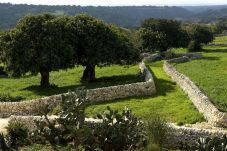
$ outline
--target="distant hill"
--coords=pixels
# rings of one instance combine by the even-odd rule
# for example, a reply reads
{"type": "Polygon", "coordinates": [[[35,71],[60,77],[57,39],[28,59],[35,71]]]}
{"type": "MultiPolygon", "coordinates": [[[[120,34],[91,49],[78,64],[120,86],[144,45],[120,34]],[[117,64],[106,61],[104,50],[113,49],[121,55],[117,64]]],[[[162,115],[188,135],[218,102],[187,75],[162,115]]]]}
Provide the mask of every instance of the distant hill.
{"type": "Polygon", "coordinates": [[[133,6],[111,7],[94,7],[90,6],[86,7],[76,6],[57,6],[35,5],[14,5],[7,3],[0,3],[0,29],[6,29],[14,27],[16,23],[20,18],[26,14],[31,13],[49,12],[57,14],[62,14],[66,13],[67,14],[74,15],[78,13],[87,13],[93,16],[100,18],[109,23],[113,23],[123,27],[138,27],[141,21],[150,17],[157,18],[175,19],[180,20],[184,20],[189,17],[193,15],[193,13],[183,8],[179,7],[170,7],[164,6],[166,7],[146,6],[133,6]]]}
{"type": "Polygon", "coordinates": [[[58,6],[36,5],[15,5],[8,3],[0,3],[0,29],[8,29],[14,27],[19,19],[25,15],[29,13],[33,13],[48,12],[56,14],[67,14],[74,15],[78,13],[86,13],[98,18],[102,19],[108,23],[112,23],[122,27],[128,27],[135,28],[139,26],[142,20],[149,18],[157,18],[174,19],[184,21],[188,21],[186,20],[193,21],[214,21],[220,18],[227,18],[227,5],[215,6],[194,6],[170,7],[166,6],[162,7],[154,6],[133,6],[111,7],[107,7],[101,6],[97,7],[89,6],[85,7],[77,6],[58,6]]]}
{"type": "Polygon", "coordinates": [[[192,19],[195,20],[206,22],[211,22],[215,21],[219,19],[227,19],[227,6],[226,8],[218,9],[210,9],[206,11],[199,13],[193,16],[192,19]]]}
{"type": "Polygon", "coordinates": [[[210,10],[219,10],[225,8],[227,8],[227,5],[209,5],[207,6],[181,6],[184,8],[194,13],[199,13],[204,12],[210,10]]]}

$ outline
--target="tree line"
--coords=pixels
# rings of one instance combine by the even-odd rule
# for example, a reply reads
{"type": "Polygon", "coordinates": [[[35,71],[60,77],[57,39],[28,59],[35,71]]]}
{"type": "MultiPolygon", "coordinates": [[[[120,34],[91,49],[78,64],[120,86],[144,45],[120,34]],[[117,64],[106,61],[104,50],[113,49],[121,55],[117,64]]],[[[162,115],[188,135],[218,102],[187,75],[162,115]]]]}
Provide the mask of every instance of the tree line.
{"type": "Polygon", "coordinates": [[[72,68],[78,65],[84,66],[85,68],[81,79],[90,82],[95,81],[95,67],[113,64],[130,64],[138,62],[140,59],[139,57],[141,52],[157,51],[161,53],[173,48],[188,47],[189,51],[200,51],[202,48],[202,44],[206,44],[212,41],[214,37],[211,29],[209,26],[197,24],[183,24],[175,20],[159,19],[148,19],[143,21],[139,30],[132,30],[121,28],[85,14],[80,14],[75,16],[63,15],[58,16],[44,13],[46,14],[29,15],[25,16],[17,23],[16,27],[8,31],[2,32],[0,35],[0,61],[4,63],[6,70],[13,76],[22,76],[29,72],[32,74],[37,75],[39,72],[41,76],[40,86],[47,87],[50,85],[49,80],[49,75],[51,71],[57,71],[61,69],[65,69],[72,68]]]}

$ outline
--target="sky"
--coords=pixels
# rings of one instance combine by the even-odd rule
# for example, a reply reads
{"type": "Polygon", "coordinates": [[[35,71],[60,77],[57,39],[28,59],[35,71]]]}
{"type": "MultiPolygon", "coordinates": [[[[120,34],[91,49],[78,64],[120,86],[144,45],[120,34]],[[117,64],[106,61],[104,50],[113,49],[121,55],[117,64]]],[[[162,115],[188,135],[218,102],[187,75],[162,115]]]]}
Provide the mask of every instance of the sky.
{"type": "Polygon", "coordinates": [[[171,6],[190,5],[218,5],[227,4],[227,0],[0,0],[0,3],[7,3],[9,2],[15,4],[34,4],[53,5],[77,5],[86,6],[90,5],[95,6],[122,6],[141,5],[156,5],[160,6],[167,5],[171,6]]]}

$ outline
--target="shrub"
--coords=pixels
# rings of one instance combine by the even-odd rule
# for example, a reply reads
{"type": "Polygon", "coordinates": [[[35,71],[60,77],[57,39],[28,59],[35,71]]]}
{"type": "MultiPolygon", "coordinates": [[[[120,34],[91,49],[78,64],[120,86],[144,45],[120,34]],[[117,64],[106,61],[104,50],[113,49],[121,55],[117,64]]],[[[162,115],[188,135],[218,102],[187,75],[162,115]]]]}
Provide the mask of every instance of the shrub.
{"type": "Polygon", "coordinates": [[[4,151],[8,151],[9,149],[9,148],[6,143],[4,134],[2,132],[0,135],[0,150],[4,151]]]}
{"type": "Polygon", "coordinates": [[[49,142],[53,148],[56,148],[56,145],[61,145],[65,146],[68,144],[72,144],[73,148],[74,148],[78,149],[82,144],[85,149],[89,149],[93,147],[91,145],[93,141],[94,143],[94,139],[93,139],[91,130],[85,125],[84,126],[85,113],[84,111],[86,106],[85,91],[76,91],[76,93],[69,92],[69,95],[65,96],[62,96],[62,103],[60,104],[61,112],[57,115],[59,115],[59,118],[50,120],[48,117],[49,110],[48,106],[43,108],[42,114],[44,118],[41,120],[35,121],[38,129],[34,132],[36,136],[37,134],[38,139],[45,140],[49,142]]]}
{"type": "Polygon", "coordinates": [[[0,102],[17,102],[23,99],[23,97],[19,96],[13,96],[7,93],[0,93],[0,102]]]}
{"type": "Polygon", "coordinates": [[[212,138],[208,138],[210,137],[204,138],[200,138],[197,143],[197,151],[227,151],[227,137],[225,136],[224,136],[221,138],[216,137],[212,138]]]}
{"type": "Polygon", "coordinates": [[[5,72],[4,65],[3,67],[0,63],[0,75],[4,75],[4,76],[8,74],[5,72]]]}
{"type": "Polygon", "coordinates": [[[97,117],[103,121],[102,123],[98,124],[95,128],[94,132],[98,139],[100,145],[102,145],[99,147],[105,151],[116,150],[120,151],[129,149],[130,150],[135,148],[139,148],[145,145],[146,141],[146,133],[145,128],[142,122],[132,114],[131,110],[127,108],[125,108],[121,114],[116,111],[117,110],[112,110],[108,107],[107,106],[107,111],[102,114],[97,115],[97,117]]]}
{"type": "Polygon", "coordinates": [[[89,125],[84,122],[85,116],[85,108],[87,104],[85,97],[85,91],[78,91],[75,93],[70,92],[68,96],[63,96],[60,106],[62,110],[59,114],[59,118],[50,120],[47,115],[49,110],[47,106],[43,108],[43,119],[36,122],[37,127],[37,131],[33,132],[42,140],[45,140],[49,142],[54,149],[58,145],[67,146],[65,145],[71,144],[71,147],[78,150],[80,146],[86,150],[99,150],[101,149],[105,151],[114,150],[118,150],[118,151],[142,147],[146,142],[146,133],[145,128],[140,120],[136,118],[127,107],[121,114],[116,111],[112,110],[108,107],[106,112],[102,114],[97,115],[98,118],[103,120],[103,122],[89,125]]]}
{"type": "Polygon", "coordinates": [[[8,144],[10,147],[17,148],[24,145],[28,144],[28,134],[29,132],[27,127],[23,124],[20,122],[16,121],[14,122],[8,123],[10,124],[6,127],[7,131],[7,138],[8,144]]]}
{"type": "Polygon", "coordinates": [[[156,144],[160,146],[162,148],[164,144],[167,139],[167,137],[170,133],[170,129],[167,123],[164,119],[160,118],[160,116],[156,114],[153,114],[153,115],[149,117],[149,118],[146,122],[147,132],[150,145],[151,144],[156,144]]]}
{"type": "Polygon", "coordinates": [[[192,24],[187,27],[187,31],[189,35],[190,39],[191,43],[190,41],[188,48],[189,48],[189,51],[200,51],[202,47],[201,45],[204,44],[208,44],[208,43],[213,41],[214,37],[213,33],[212,33],[211,29],[206,26],[205,26],[198,24],[192,24]]]}
{"type": "Polygon", "coordinates": [[[194,41],[190,41],[189,45],[188,46],[188,51],[190,52],[194,52],[202,50],[201,49],[201,45],[197,43],[194,41]]]}

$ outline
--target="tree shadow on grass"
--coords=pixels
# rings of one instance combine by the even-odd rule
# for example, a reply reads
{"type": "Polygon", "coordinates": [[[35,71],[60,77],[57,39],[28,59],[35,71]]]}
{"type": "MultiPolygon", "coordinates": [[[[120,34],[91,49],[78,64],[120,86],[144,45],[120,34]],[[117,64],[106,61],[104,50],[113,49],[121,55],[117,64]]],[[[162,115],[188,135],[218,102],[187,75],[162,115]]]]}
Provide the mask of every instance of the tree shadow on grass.
{"type": "Polygon", "coordinates": [[[224,48],[224,50],[221,46],[219,49],[205,49],[201,52],[208,53],[227,53],[227,48],[224,48]]]}
{"type": "Polygon", "coordinates": [[[155,96],[161,96],[159,95],[164,96],[166,96],[166,93],[170,92],[175,91],[175,89],[176,83],[174,82],[159,78],[158,79],[152,70],[151,70],[149,66],[148,67],[149,70],[153,76],[156,88],[157,94],[156,92],[155,96]]]}
{"type": "Polygon", "coordinates": [[[203,57],[200,59],[198,60],[204,60],[213,61],[220,60],[220,57],[203,57]]]}
{"type": "Polygon", "coordinates": [[[45,88],[41,87],[38,85],[34,85],[27,87],[21,90],[26,90],[31,91],[38,95],[47,96],[64,93],[68,92],[69,90],[73,91],[79,88],[80,89],[88,89],[99,88],[103,87],[119,85],[133,83],[137,82],[141,82],[143,80],[138,76],[140,75],[117,75],[119,76],[103,77],[97,78],[95,81],[90,83],[85,81],[80,80],[80,84],[76,85],[71,85],[59,87],[56,85],[52,85],[49,87],[45,88]]]}

